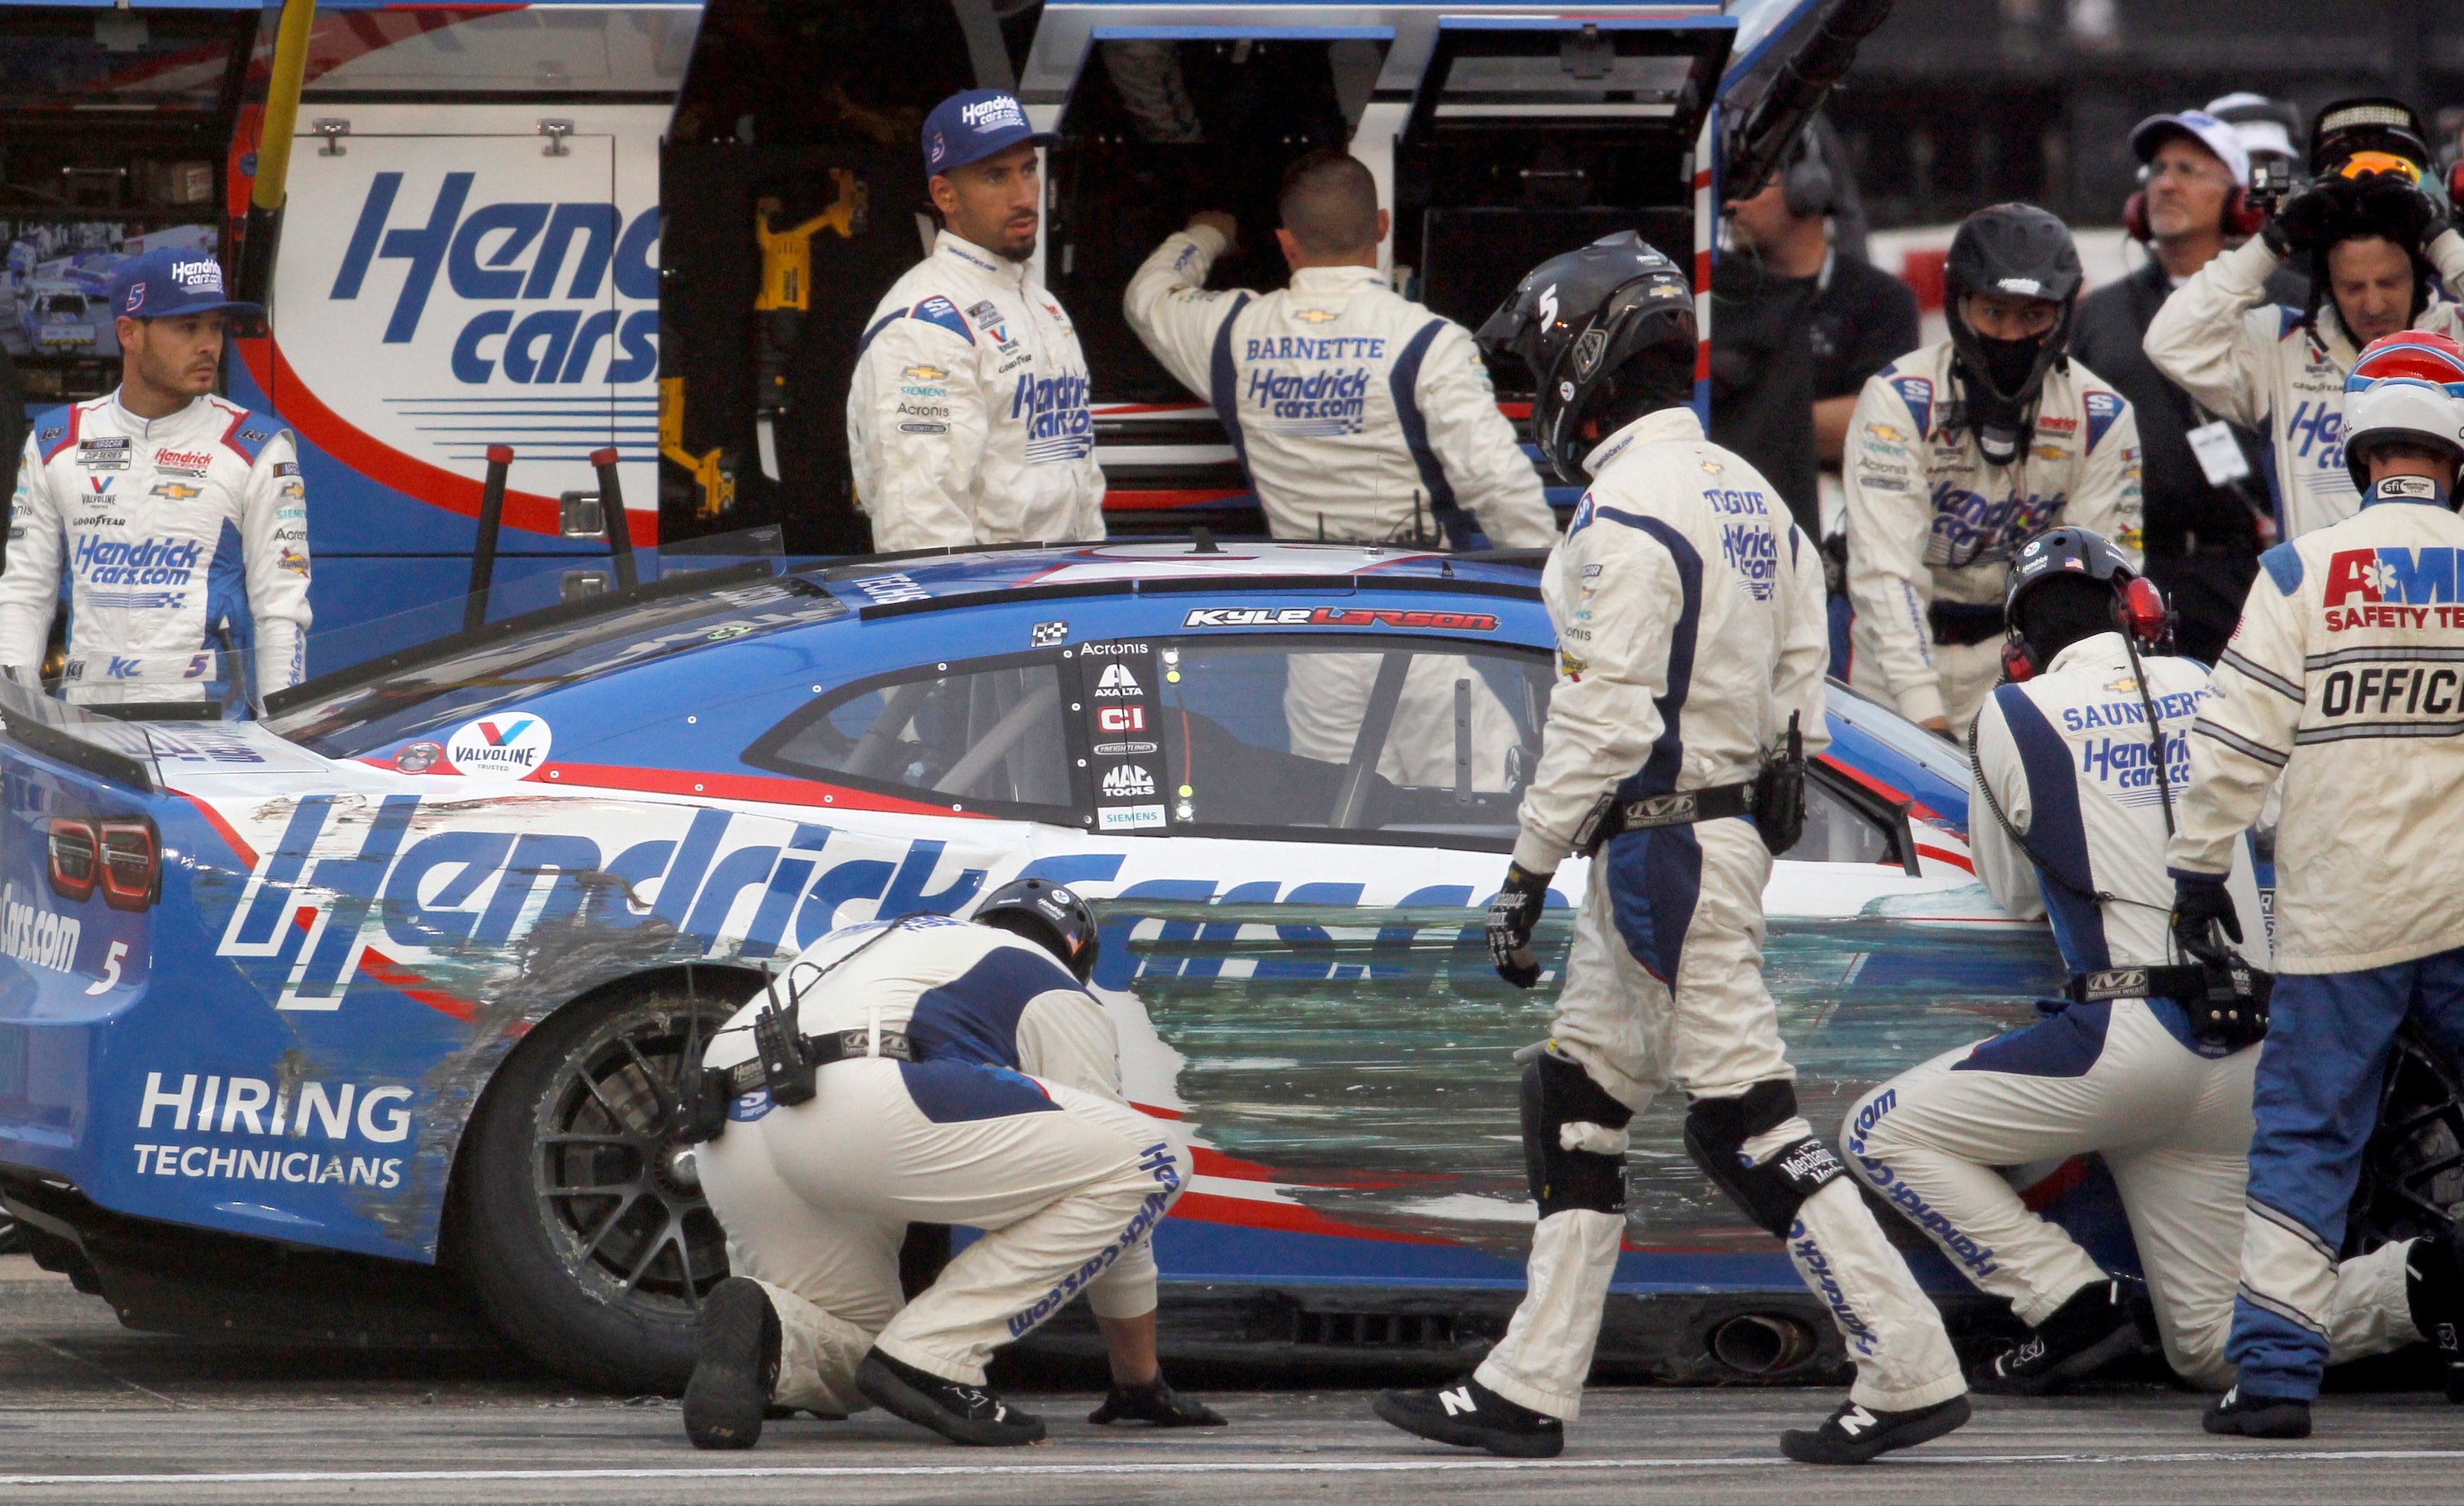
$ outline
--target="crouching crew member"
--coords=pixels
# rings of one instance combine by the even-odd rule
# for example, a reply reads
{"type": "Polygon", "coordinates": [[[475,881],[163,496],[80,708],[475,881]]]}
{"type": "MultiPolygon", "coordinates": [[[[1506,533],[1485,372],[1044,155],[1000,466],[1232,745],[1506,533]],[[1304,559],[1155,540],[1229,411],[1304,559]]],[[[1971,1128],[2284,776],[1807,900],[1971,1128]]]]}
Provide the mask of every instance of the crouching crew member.
{"type": "Polygon", "coordinates": [[[1850,679],[1858,687],[1926,727],[1961,736],[1998,676],[2003,598],[2010,560],[2025,540],[2059,522],[2095,529],[2137,562],[2141,528],[2141,471],[2135,416],[2118,391],[2064,353],[2083,270],[2067,226],[2039,208],[2011,203],[1979,210],[1961,224],[1946,261],[1947,340],[1902,358],[1868,380],[1851,421],[1843,463],[1850,598],[1855,608],[1850,679]]]}
{"type": "Polygon", "coordinates": [[[1092,914],[1067,889],[1031,878],[996,890],[969,923],[925,915],[844,928],[818,941],[709,1042],[702,1128],[723,1131],[697,1152],[700,1181],[727,1233],[732,1274],[706,1298],[684,1411],[688,1433],[699,1448],[751,1448],[771,1406],[843,1415],[873,1404],[963,1444],[1016,1446],[1044,1438],[1044,1425],[983,1388],[993,1350],[1028,1333],[1084,1291],[1108,1341],[1114,1388],[1090,1422],[1138,1419],[1163,1426],[1220,1426],[1222,1418],[1171,1391],[1155,1361],[1155,1270],[1149,1236],[1188,1182],[1189,1153],[1177,1131],[1131,1108],[1121,1095],[1114,1027],[1085,986],[1098,949],[1092,914]],[[903,1305],[897,1256],[910,1222],[961,1224],[984,1230],[916,1300],[903,1305]]]}
{"type": "MultiPolygon", "coordinates": [[[[2396,1030],[2414,1017],[2452,1057],[2464,1055],[2464,909],[2434,876],[2453,865],[2464,830],[2464,706],[2458,695],[2464,616],[2453,603],[2453,564],[2464,545],[2456,491],[2464,447],[2464,346],[2441,335],[2416,331],[2387,336],[2363,350],[2343,393],[2345,454],[2363,499],[2358,514],[2269,550],[2189,739],[2191,779],[2167,855],[2176,885],[2174,932],[2193,955],[2216,950],[2215,929],[2238,940],[2244,928],[2225,882],[2233,848],[2279,780],[2273,1021],[2256,1071],[2240,1283],[2228,1351],[2235,1384],[2205,1416],[2210,1432],[2305,1437],[2323,1368],[2332,1356],[2342,1287],[2336,1261],[2396,1030]]],[[[2446,1313],[2459,1284],[2451,1246],[2443,1240],[2415,1243],[2417,1274],[2446,1313]]]]}
{"type": "Polygon", "coordinates": [[[1524,1143],[1538,1211],[1526,1294],[1507,1335],[1469,1379],[1434,1391],[1381,1393],[1377,1414],[1416,1435],[1512,1455],[1554,1455],[1579,1401],[1625,1226],[1627,1124],[1668,1086],[1687,1096],[1686,1147],[1717,1186],[1777,1239],[1837,1320],[1859,1373],[1849,1401],[1817,1429],[1786,1432],[1782,1451],[1805,1463],[1852,1464],[1948,1432],[1969,1418],[1966,1386],[1940,1319],[1829,1147],[1798,1114],[1772,1001],[1761,978],[1762,895],[1773,859],[1801,827],[1801,756],[1824,746],[1825,588],[1819,553],[1753,468],[1708,441],[1689,407],[1696,341],[1691,291],[1673,262],[1628,232],[1541,265],[1482,330],[1483,343],[1521,354],[1538,379],[1536,432],[1559,474],[1594,478],[1543,578],[1560,642],[1560,671],[1512,864],[1489,913],[1489,944],[1503,977],[1527,988],[1540,976],[1529,945],[1551,877],[1573,853],[1593,855],[1552,1035],[1531,1058],[1523,1084],[1524,1143]]]}
{"type": "MultiPolygon", "coordinates": [[[[2013,678],[1985,702],[1971,733],[1971,848],[1978,875],[2013,916],[2050,918],[2072,982],[2046,1022],[1948,1052],[1871,1091],[1851,1110],[1842,1136],[1850,1164],[1935,1241],[1978,1288],[2009,1300],[2031,1333],[1989,1361],[1972,1379],[1981,1390],[2046,1394],[2140,1349],[2145,1296],[2168,1363],[2189,1383],[2221,1391],[2232,1376],[2224,1356],[2239,1265],[2253,1078],[2266,1024],[2263,972],[2205,968],[2172,944],[2164,854],[2173,804],[2189,786],[2189,730],[2209,673],[2192,659],[2137,652],[2162,640],[2164,603],[2110,543],[2088,531],[2062,527],[2034,540],[2018,554],[2007,598],[2013,678]],[[2060,1228],[2031,1211],[1996,1168],[2101,1152],[2119,1188],[2147,1283],[2107,1273],[2060,1228]]],[[[2383,1352],[2419,1339],[2405,1273],[2409,1245],[2397,1244],[2343,1264],[2326,1314],[2335,1359],[2383,1352]]],[[[2246,843],[2233,843],[2231,886],[2255,913],[2257,898],[2246,843]]]]}

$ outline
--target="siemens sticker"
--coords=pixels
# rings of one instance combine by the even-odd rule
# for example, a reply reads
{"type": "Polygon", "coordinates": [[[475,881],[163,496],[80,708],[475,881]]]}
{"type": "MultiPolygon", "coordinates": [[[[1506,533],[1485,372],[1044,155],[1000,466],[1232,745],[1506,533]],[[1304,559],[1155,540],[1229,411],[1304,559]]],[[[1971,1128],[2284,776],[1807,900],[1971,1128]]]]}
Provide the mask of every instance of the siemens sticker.
{"type": "Polygon", "coordinates": [[[653,205],[626,221],[614,203],[515,201],[470,205],[475,171],[445,171],[425,212],[395,213],[407,180],[400,170],[373,174],[328,297],[337,302],[358,300],[375,265],[389,260],[407,264],[381,342],[408,344],[417,334],[440,274],[457,299],[501,304],[469,316],[454,340],[450,368],[457,382],[485,385],[498,368],[516,383],[571,385],[585,380],[603,344],[608,353],[599,380],[615,386],[647,380],[656,371],[659,281],[652,255],[660,234],[661,211],[653,205]],[[616,298],[652,305],[627,311],[605,305],[605,291],[611,282],[616,298]],[[560,299],[568,303],[598,300],[602,306],[522,309],[521,305],[560,299]]]}

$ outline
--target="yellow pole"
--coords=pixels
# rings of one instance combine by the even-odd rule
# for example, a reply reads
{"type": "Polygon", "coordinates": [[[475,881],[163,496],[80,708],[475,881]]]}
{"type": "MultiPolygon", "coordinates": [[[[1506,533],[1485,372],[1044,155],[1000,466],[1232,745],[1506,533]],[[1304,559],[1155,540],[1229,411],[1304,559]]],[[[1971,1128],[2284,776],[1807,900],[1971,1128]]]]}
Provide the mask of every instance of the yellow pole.
{"type": "Polygon", "coordinates": [[[252,193],[252,206],[270,214],[285,203],[287,177],[304,78],[306,57],[315,17],[316,0],[284,0],[257,150],[257,166],[252,193]]]}

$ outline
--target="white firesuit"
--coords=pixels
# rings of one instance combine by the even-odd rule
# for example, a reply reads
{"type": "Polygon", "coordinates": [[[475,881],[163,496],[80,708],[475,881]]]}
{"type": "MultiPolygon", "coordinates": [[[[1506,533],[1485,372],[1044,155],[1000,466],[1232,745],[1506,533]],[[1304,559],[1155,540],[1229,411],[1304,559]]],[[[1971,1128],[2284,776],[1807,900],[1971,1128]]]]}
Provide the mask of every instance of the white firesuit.
{"type": "Polygon", "coordinates": [[[1475,528],[1499,547],[1546,547],[1557,537],[1539,476],[1499,409],[1488,374],[1467,330],[1394,292],[1375,267],[1297,269],[1287,288],[1265,294],[1203,290],[1209,268],[1225,248],[1220,232],[1199,226],[1167,238],[1132,277],[1124,298],[1125,314],[1138,337],[1175,377],[1212,404],[1253,481],[1274,538],[1390,541],[1421,535],[1461,546],[1475,528]]]}
{"type": "Polygon", "coordinates": [[[869,519],[879,551],[986,543],[1102,540],[1105,480],[1095,458],[1087,364],[1069,317],[1022,262],[1007,261],[943,230],[931,255],[902,277],[878,304],[866,331],[847,396],[847,434],[857,500],[869,519]]]}
{"type": "MultiPolygon", "coordinates": [[[[904,1033],[917,1060],[863,1055],[820,1068],[813,1100],[779,1107],[762,1089],[734,1100],[725,1133],[697,1151],[700,1181],[728,1235],[731,1271],[761,1283],[781,1323],[778,1405],[847,1414],[870,1405],[854,1389],[854,1372],[869,1347],[948,1380],[980,1385],[991,1352],[1038,1326],[1083,1290],[1098,1316],[1132,1318],[1155,1310],[1156,1272],[1148,1237],[1189,1180],[1190,1152],[1177,1129],[1132,1109],[1120,1094],[1115,1030],[1100,1005],[1042,948],[1003,931],[933,916],[842,928],[804,951],[772,991],[800,990],[800,1030],[809,1036],[847,1030],[904,1033]],[[897,1257],[909,1222],[964,1225],[983,1230],[915,1302],[902,1304],[897,1257]]],[[[705,1052],[709,1067],[729,1067],[756,1056],[750,1025],[768,994],[742,1008],[705,1052]]]]}
{"type": "MultiPolygon", "coordinates": [[[[1595,480],[1544,574],[1543,590],[1560,639],[1560,669],[1537,770],[1523,802],[1514,861],[1535,875],[1557,871],[1587,814],[1612,790],[1620,801],[1748,781],[1795,712],[1809,757],[1824,747],[1826,632],[1822,560],[1768,483],[1739,457],[1708,442],[1690,409],[1658,410],[1617,432],[1587,459],[1595,480]]],[[[1761,972],[1762,894],[1772,860],[1749,818],[1623,831],[1594,857],[1550,1047],[1636,1113],[1670,1085],[1696,1100],[1738,1096],[1761,1081],[1793,1079],[1761,972]]],[[[1784,1243],[1800,1274],[1833,1313],[1859,1372],[1851,1399],[1873,1409],[1914,1410],[1961,1395],[1966,1386],[1938,1315],[1845,1176],[1807,1199],[1784,1243]]],[[[1544,1216],[1535,1229],[1527,1296],[1476,1379],[1514,1403],[1559,1417],[1574,1417],[1625,1223],[1619,1214],[1573,1208],[1544,1216]]],[[[1744,1141],[1744,1152],[1762,1163],[1812,1133],[1799,1117],[1744,1141]]],[[[1621,1154],[1626,1134],[1592,1124],[1584,1149],[1621,1154]]]]}
{"type": "MultiPolygon", "coordinates": [[[[2144,345],[2150,362],[2206,410],[2233,423],[2265,432],[2274,470],[2267,480],[2277,500],[2278,534],[2287,541],[2353,515],[2360,503],[2344,459],[2342,430],[2346,375],[2359,353],[2330,297],[2321,300],[2315,341],[2300,325],[2300,310],[2267,301],[2263,284],[2280,262],[2262,238],[2213,257],[2168,297],[2147,327],[2144,345]]],[[[2412,327],[2464,340],[2464,312],[2434,293],[2412,327]]],[[[2464,276],[2464,237],[2450,230],[2431,242],[2430,258],[2451,288],[2464,276]]]]}
{"type": "MultiPolygon", "coordinates": [[[[2189,1382],[2222,1390],[2234,1372],[2224,1357],[2237,1284],[2256,1050],[2201,1045],[2175,999],[2137,996],[2068,1005],[2043,1023],[1951,1051],[1870,1091],[1849,1112],[1841,1136],[1848,1162],[1982,1290],[2008,1300],[2031,1327],[2107,1274],[2061,1228],[2031,1211],[1997,1169],[2101,1151],[2116,1182],[2139,1251],[2168,1363],[2189,1382]]],[[[2039,871],[1994,817],[1982,790],[1970,798],[1970,846],[1979,876],[2014,917],[2050,916],[2067,966],[2076,976],[2178,963],[2167,925],[2173,889],[2164,871],[2166,821],[2143,700],[2121,635],[2109,632],[2070,644],[2035,679],[2000,688],[1981,708],[1974,729],[1985,786],[2012,823],[2069,883],[2116,897],[2101,902],[2039,871]]],[[[2338,1283],[2332,1331],[2339,1361],[2417,1340],[2406,1301],[2406,1242],[2345,1264],[2338,1283]]],[[[2190,782],[2189,729],[2209,675],[2189,658],[2142,657],[2177,803],[2190,782]]],[[[2261,915],[2246,844],[2238,845],[2232,880],[2240,914],[2261,915]]],[[[2266,965],[2264,929],[2254,927],[2242,950],[2255,965],[2266,965]]]]}
{"type": "Polygon", "coordinates": [[[70,579],[66,698],[89,703],[197,698],[208,682],[253,671],[260,696],[305,679],[305,636],[311,622],[305,491],[293,436],[276,419],[209,394],[168,417],[147,420],[121,407],[115,393],[39,415],[23,453],[11,512],[5,573],[0,573],[0,662],[31,685],[39,675],[65,565],[70,579]],[[226,669],[214,655],[227,648],[237,663],[226,669]]]}
{"type": "Polygon", "coordinates": [[[1918,721],[1945,716],[1962,737],[1980,701],[1999,678],[2000,630],[1988,627],[1972,644],[1939,642],[1928,614],[1936,602],[1999,613],[2012,555],[2028,538],[2061,523],[2095,530],[2138,564],[2141,533],[2141,456],[2135,418],[2125,399],[2075,360],[2044,376],[2027,453],[2008,468],[1987,465],[1971,430],[1947,427],[1946,411],[1959,394],[1948,340],[1899,359],[1866,381],[1852,418],[1843,466],[1849,596],[1855,609],[1850,678],[1855,686],[1918,721]]]}

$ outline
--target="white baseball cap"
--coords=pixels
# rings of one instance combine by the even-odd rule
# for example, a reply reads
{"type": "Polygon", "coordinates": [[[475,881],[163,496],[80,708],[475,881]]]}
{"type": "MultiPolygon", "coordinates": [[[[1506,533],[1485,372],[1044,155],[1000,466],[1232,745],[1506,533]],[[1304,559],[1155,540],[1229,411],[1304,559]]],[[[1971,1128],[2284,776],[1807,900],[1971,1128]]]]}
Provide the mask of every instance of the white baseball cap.
{"type": "MultiPolygon", "coordinates": [[[[2254,156],[2264,153],[2298,159],[2301,155],[2294,146],[2288,127],[2282,120],[2254,117],[2246,120],[2226,122],[2239,136],[2246,154],[2254,156]]],[[[2223,119],[2236,112],[2270,106],[2274,102],[2255,92],[2240,91],[2209,101],[2203,112],[2223,119]]]]}
{"type": "Polygon", "coordinates": [[[2204,111],[2189,110],[2152,116],[2141,122],[2130,134],[2132,151],[2143,164],[2150,163],[2166,136],[2176,133],[2188,134],[2202,144],[2223,163],[2235,184],[2247,183],[2250,173],[2249,156],[2240,128],[2230,124],[2204,111]]]}

